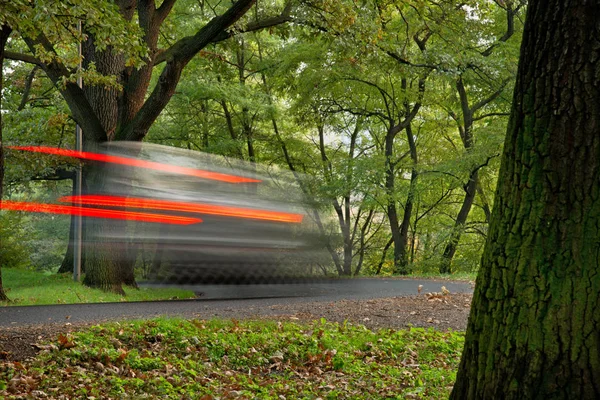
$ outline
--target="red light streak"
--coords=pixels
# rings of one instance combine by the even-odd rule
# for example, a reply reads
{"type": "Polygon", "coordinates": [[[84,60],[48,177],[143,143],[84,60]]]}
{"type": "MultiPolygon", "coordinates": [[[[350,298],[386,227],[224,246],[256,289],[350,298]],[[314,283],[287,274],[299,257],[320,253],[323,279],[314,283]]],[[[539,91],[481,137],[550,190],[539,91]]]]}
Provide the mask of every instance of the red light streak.
{"type": "Polygon", "coordinates": [[[121,207],[162,210],[185,212],[214,215],[281,222],[296,223],[302,222],[303,215],[299,214],[265,210],[206,204],[139,198],[131,198],[115,196],[97,195],[86,195],[82,196],[63,196],[58,201],[86,205],[121,207]]]}
{"type": "Polygon", "coordinates": [[[261,182],[261,180],[214,172],[184,167],[144,160],[139,160],[134,158],[108,155],[100,153],[86,152],[42,146],[8,146],[6,147],[15,150],[35,152],[76,158],[80,159],[98,161],[161,171],[171,173],[193,176],[200,178],[231,183],[242,183],[261,182]]]}
{"type": "Polygon", "coordinates": [[[20,202],[7,200],[3,200],[0,204],[1,209],[17,211],[22,211],[44,213],[70,215],[80,215],[84,217],[104,218],[126,220],[134,220],[144,222],[160,223],[182,225],[188,225],[202,222],[201,218],[196,218],[147,213],[116,210],[108,210],[75,206],[58,205],[28,202],[20,202]]]}

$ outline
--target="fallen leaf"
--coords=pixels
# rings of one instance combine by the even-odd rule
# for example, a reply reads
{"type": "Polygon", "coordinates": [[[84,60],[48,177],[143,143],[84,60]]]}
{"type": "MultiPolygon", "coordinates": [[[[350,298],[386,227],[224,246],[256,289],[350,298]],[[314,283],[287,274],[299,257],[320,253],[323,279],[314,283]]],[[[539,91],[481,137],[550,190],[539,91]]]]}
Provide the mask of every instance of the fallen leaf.
{"type": "Polygon", "coordinates": [[[65,335],[61,333],[60,333],[58,337],[59,348],[62,349],[67,349],[72,348],[76,346],[76,344],[69,335],[65,335]]]}

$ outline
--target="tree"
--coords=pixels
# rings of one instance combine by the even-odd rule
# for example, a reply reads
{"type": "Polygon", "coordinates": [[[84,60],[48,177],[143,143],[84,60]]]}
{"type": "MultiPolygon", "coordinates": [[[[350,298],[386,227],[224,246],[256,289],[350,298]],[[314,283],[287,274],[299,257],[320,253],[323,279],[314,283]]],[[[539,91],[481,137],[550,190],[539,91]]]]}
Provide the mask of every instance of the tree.
{"type": "MultiPolygon", "coordinates": [[[[12,30],[7,24],[2,24],[0,27],[0,93],[2,92],[3,82],[3,72],[4,53],[5,45],[12,30]]],[[[0,99],[0,210],[1,208],[3,192],[4,170],[4,158],[2,138],[2,117],[1,96],[0,99]]],[[[2,265],[0,263],[0,301],[6,301],[8,298],[3,288],[1,269],[2,265]]],[[[0,249],[2,249],[2,238],[0,234],[0,249]]]]}
{"type": "MultiPolygon", "coordinates": [[[[106,43],[119,39],[111,29],[103,30],[88,24],[88,20],[81,15],[71,14],[71,19],[64,24],[73,27],[78,19],[84,19],[84,67],[86,71],[97,71],[98,75],[113,79],[84,82],[84,89],[79,88],[73,80],[73,71],[58,58],[52,36],[36,30],[20,32],[32,55],[12,54],[11,58],[37,63],[59,88],[72,113],[73,117],[84,131],[84,151],[94,151],[100,143],[112,140],[142,141],[153,123],[171,99],[179,82],[182,72],[191,59],[209,44],[227,39],[233,34],[227,30],[242,17],[256,0],[239,0],[224,10],[218,6],[210,9],[214,16],[207,20],[205,16],[201,27],[195,26],[191,35],[180,38],[167,38],[170,45],[165,50],[158,47],[162,27],[173,8],[176,0],[164,0],[159,6],[153,1],[122,1],[114,4],[102,3],[98,10],[108,14],[121,26],[129,25],[141,31],[138,41],[133,41],[131,52],[144,55],[144,62],[140,64],[126,52],[106,43]],[[163,68],[158,79],[152,86],[152,76],[155,68],[163,68]]],[[[135,285],[132,263],[115,261],[109,244],[98,241],[92,246],[88,246],[84,255],[86,273],[84,284],[123,294],[121,284],[135,285]]],[[[85,187],[92,191],[103,187],[105,175],[95,167],[85,167],[84,172],[85,187]]],[[[285,13],[275,18],[266,18],[237,28],[237,31],[262,29],[286,21],[285,13]]],[[[85,222],[86,230],[102,233],[106,228],[101,220],[93,220],[85,222]]],[[[190,5],[190,7],[204,9],[204,5],[190,5]]],[[[72,31],[74,37],[83,38],[72,31]]]]}
{"type": "Polygon", "coordinates": [[[501,398],[506,399],[550,398],[555,399],[600,399],[600,280],[598,255],[600,250],[600,126],[598,122],[600,111],[600,30],[600,1],[545,1],[533,0],[529,2],[513,102],[489,233],[476,285],[463,355],[451,399],[501,398]]]}
{"type": "MultiPolygon", "coordinates": [[[[520,26],[516,26],[520,11],[524,5],[523,1],[512,1],[504,3],[497,2],[498,6],[506,15],[506,31],[489,46],[480,52],[479,60],[473,57],[466,68],[456,78],[455,87],[459,98],[460,110],[459,114],[451,110],[448,112],[457,125],[466,154],[473,153],[475,145],[474,133],[476,122],[503,114],[501,110],[490,110],[489,108],[501,95],[514,73],[509,66],[512,58],[507,56],[506,52],[494,62],[504,59],[507,66],[507,68],[496,68],[496,73],[489,73],[484,63],[493,53],[498,51],[499,44],[504,44],[516,34],[520,33],[520,26]],[[468,93],[469,86],[465,81],[468,75],[478,76],[480,80],[489,81],[476,86],[468,93]],[[504,72],[504,76],[500,80],[497,71],[504,72]],[[490,87],[484,92],[481,88],[486,86],[490,87]]],[[[485,195],[481,186],[479,176],[481,168],[488,164],[486,163],[473,165],[470,169],[467,180],[463,187],[465,192],[461,206],[456,216],[450,238],[443,251],[440,273],[450,273],[452,260],[454,256],[477,193],[485,199],[485,195]]]]}

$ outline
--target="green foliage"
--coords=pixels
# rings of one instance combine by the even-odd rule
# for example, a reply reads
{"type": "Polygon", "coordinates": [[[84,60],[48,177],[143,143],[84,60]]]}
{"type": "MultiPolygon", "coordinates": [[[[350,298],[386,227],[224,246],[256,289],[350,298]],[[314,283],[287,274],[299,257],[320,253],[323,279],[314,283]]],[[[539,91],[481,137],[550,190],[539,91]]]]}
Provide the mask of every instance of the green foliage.
{"type": "MultiPolygon", "coordinates": [[[[308,325],[276,322],[202,321],[196,320],[161,319],[155,320],[96,326],[82,332],[60,337],[55,341],[43,346],[44,350],[30,363],[25,363],[20,371],[7,367],[0,369],[0,379],[8,381],[18,376],[31,376],[36,390],[74,396],[82,393],[102,397],[122,397],[137,398],[142,396],[172,398],[214,398],[233,397],[275,399],[282,398],[346,398],[350,399],[415,398],[441,399],[447,397],[463,344],[463,335],[453,331],[441,332],[419,329],[371,331],[359,325],[326,323],[323,319],[308,325]]],[[[0,393],[11,398],[26,389],[21,383],[15,383],[0,393]]]]}
{"type": "MultiPolygon", "coordinates": [[[[96,47],[100,50],[110,48],[123,53],[126,57],[125,64],[138,67],[142,65],[148,51],[142,40],[142,31],[134,21],[127,21],[121,16],[118,6],[113,2],[105,0],[68,1],[54,0],[35,1],[29,0],[3,1],[0,16],[0,22],[7,23],[20,35],[35,38],[43,34],[54,48],[52,51],[40,45],[36,46],[36,55],[42,62],[60,61],[68,68],[75,68],[80,61],[75,44],[86,39],[88,34],[94,38],[96,47]],[[77,24],[80,20],[85,25],[84,29],[87,34],[78,33],[77,24]]],[[[69,80],[75,82],[76,76],[72,75],[69,80]]],[[[95,77],[94,72],[91,68],[90,78],[95,77]]]]}
{"type": "Polygon", "coordinates": [[[21,223],[22,219],[20,215],[4,213],[0,213],[0,236],[2,239],[2,245],[0,248],[0,265],[4,271],[5,268],[18,268],[28,265],[28,250],[23,242],[27,236],[26,232],[22,227],[21,223]]]}
{"type": "MultiPolygon", "coordinates": [[[[63,259],[67,244],[70,221],[69,216],[63,216],[35,213],[4,212],[3,216],[7,221],[4,246],[5,251],[16,254],[13,258],[18,258],[17,263],[4,264],[9,267],[16,266],[39,270],[56,271],[63,259]]],[[[37,181],[26,181],[18,185],[13,181],[6,192],[11,200],[22,201],[31,201],[43,203],[50,203],[55,202],[57,197],[71,193],[70,181],[61,181],[41,183],[37,181]]],[[[18,179],[15,171],[17,166],[13,164],[10,169],[12,179],[18,179]]],[[[37,158],[38,167],[42,166],[37,158]]],[[[51,168],[46,171],[52,172],[51,168]]],[[[30,162],[34,160],[26,160],[30,162]]]]}

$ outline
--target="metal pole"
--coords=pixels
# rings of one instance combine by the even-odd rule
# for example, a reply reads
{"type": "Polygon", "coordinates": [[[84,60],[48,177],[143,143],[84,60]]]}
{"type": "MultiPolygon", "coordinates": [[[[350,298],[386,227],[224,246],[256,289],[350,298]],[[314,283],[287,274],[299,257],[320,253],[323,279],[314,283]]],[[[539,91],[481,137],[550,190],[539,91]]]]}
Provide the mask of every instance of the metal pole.
{"type": "MultiPolygon", "coordinates": [[[[74,229],[74,249],[73,254],[74,258],[73,273],[73,277],[74,281],[79,282],[81,278],[82,242],[82,218],[81,214],[74,215],[75,220],[74,229]]],[[[74,184],[75,186],[75,196],[81,196],[82,190],[82,171],[81,162],[79,162],[76,169],[76,175],[74,184]]],[[[76,126],[76,151],[82,151],[82,131],[78,123],[76,126]]],[[[82,45],[80,40],[78,46],[79,64],[78,68],[81,72],[81,65],[82,45]]],[[[82,87],[82,79],[80,75],[77,79],[77,83],[80,88],[82,87]]],[[[80,35],[82,30],[81,21],[78,21],[78,31],[80,35]]]]}

